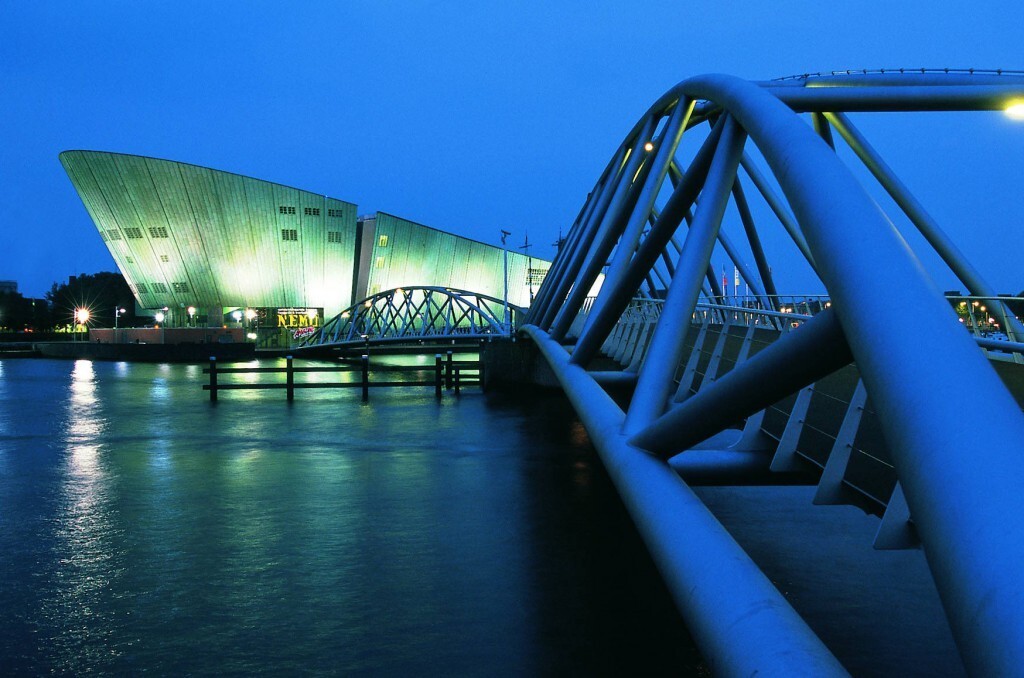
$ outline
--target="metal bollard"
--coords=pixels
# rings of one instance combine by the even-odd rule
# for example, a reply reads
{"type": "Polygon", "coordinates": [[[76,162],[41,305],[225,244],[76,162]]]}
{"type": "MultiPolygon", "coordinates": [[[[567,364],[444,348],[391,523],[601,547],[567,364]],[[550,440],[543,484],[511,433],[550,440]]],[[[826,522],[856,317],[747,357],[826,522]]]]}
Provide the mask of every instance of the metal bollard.
{"type": "Polygon", "coordinates": [[[453,352],[448,350],[447,354],[446,377],[446,389],[450,390],[453,386],[453,352]]]}

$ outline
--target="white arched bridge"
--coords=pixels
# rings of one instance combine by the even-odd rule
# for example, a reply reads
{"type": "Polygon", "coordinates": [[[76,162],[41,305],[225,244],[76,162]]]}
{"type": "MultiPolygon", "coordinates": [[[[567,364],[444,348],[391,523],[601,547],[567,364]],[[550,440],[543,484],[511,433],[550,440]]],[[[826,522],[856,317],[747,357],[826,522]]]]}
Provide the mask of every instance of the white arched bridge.
{"type": "Polygon", "coordinates": [[[508,335],[518,318],[526,314],[523,309],[491,296],[454,288],[427,286],[413,286],[384,291],[364,299],[325,322],[321,329],[298,342],[294,348],[300,350],[353,347],[361,345],[431,341],[491,339],[508,335]]]}
{"type": "Polygon", "coordinates": [[[686,622],[716,675],[845,675],[845,669],[692,492],[688,482],[762,482],[767,475],[813,473],[818,503],[838,503],[857,493],[882,517],[878,546],[907,545],[920,540],[965,666],[972,675],[1022,675],[1024,664],[1024,414],[1007,385],[1021,361],[1024,333],[1011,300],[1000,297],[847,117],[853,112],[1000,111],[1024,101],[1024,72],[942,70],[835,72],[760,83],[717,74],[684,80],[653,104],[616,149],[581,210],[522,327],[570,398],[650,549],[686,622]],[[827,299],[798,309],[778,295],[761,236],[766,228],[780,228],[827,289],[827,299]],[[919,242],[945,263],[968,291],[961,301],[945,298],[907,242],[919,242]],[[879,324],[877,301],[895,296],[912,317],[913,332],[890,331],[879,324]],[[729,295],[711,267],[712,255],[725,251],[750,295],[729,295]],[[879,185],[868,190],[835,151],[842,143],[879,185]],[[605,279],[596,298],[587,295],[601,274],[605,279]],[[888,216],[873,196],[887,194],[888,216]],[[612,386],[626,389],[628,397],[611,397],[612,386]],[[895,223],[919,233],[907,240],[895,223]],[[727,237],[729,219],[742,239],[727,237]],[[964,421],[986,435],[968,435],[964,421]]]}

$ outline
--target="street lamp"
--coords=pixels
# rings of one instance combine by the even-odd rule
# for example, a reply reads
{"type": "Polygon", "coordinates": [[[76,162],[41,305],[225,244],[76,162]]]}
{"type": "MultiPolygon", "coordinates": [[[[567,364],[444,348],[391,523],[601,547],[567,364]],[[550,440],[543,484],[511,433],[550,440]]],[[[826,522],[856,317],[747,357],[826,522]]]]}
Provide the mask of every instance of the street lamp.
{"type": "Polygon", "coordinates": [[[1024,102],[1017,102],[1007,107],[1004,112],[1007,116],[1013,120],[1024,121],[1024,102]]]}
{"type": "Polygon", "coordinates": [[[194,327],[195,325],[195,317],[197,310],[195,306],[188,306],[187,311],[189,318],[189,324],[194,327]]]}
{"type": "Polygon", "coordinates": [[[114,328],[117,329],[118,327],[118,322],[119,316],[126,313],[126,309],[119,307],[115,307],[115,323],[114,328]]]}
{"type": "Polygon", "coordinates": [[[74,312],[74,317],[76,325],[75,330],[75,334],[73,335],[73,339],[77,339],[78,330],[77,327],[79,325],[87,327],[87,323],[90,317],[90,311],[86,308],[77,308],[74,312]]]}

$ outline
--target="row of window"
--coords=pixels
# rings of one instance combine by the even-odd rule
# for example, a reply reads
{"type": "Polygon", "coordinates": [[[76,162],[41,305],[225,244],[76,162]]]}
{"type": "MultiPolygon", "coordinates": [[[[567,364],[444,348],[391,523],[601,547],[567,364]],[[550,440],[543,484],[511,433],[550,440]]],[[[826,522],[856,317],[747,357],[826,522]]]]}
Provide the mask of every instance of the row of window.
{"type": "MultiPolygon", "coordinates": [[[[296,214],[296,207],[287,205],[278,205],[279,214],[290,215],[296,214]]],[[[321,212],[321,208],[315,207],[303,207],[303,214],[306,216],[320,216],[321,212]]],[[[327,212],[329,217],[340,218],[344,216],[344,210],[329,208],[327,212]]]]}
{"type": "MultiPolygon", "coordinates": [[[[298,229],[281,229],[281,237],[282,241],[290,242],[294,242],[298,241],[298,229]]],[[[343,237],[343,233],[338,231],[328,231],[327,236],[328,243],[340,244],[344,242],[343,237]]]]}
{"type": "MultiPolygon", "coordinates": [[[[122,239],[119,231],[112,229],[100,232],[103,242],[122,239]]],[[[285,241],[298,241],[298,229],[281,229],[281,238],[285,241]]],[[[152,227],[148,229],[153,238],[169,238],[166,227],[152,227]]],[[[343,243],[343,233],[338,231],[328,231],[327,236],[328,243],[343,243]]],[[[124,228],[125,234],[132,239],[141,238],[142,234],[139,228],[124,228]]],[[[379,239],[379,246],[387,247],[387,235],[382,235],[379,239]]],[[[160,257],[161,262],[169,263],[169,256],[162,253],[160,257]]],[[[128,263],[133,263],[132,258],[127,258],[128,263]]]]}
{"type": "MultiPolygon", "coordinates": [[[[162,282],[153,282],[148,285],[144,283],[137,284],[137,289],[140,294],[148,294],[151,286],[153,294],[165,294],[169,291],[166,284],[162,282]]],[[[189,286],[187,282],[171,282],[171,288],[176,293],[189,293],[189,286]]]]}

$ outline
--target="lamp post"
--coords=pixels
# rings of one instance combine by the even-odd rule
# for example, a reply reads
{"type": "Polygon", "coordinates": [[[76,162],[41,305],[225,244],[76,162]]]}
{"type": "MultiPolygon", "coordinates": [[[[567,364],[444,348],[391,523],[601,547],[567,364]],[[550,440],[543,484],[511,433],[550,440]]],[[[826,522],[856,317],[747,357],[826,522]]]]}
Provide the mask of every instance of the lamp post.
{"type": "Polygon", "coordinates": [[[126,313],[126,309],[116,306],[115,309],[114,339],[114,343],[119,343],[118,338],[118,322],[120,315],[126,313]]]}
{"type": "Polygon", "coordinates": [[[531,307],[534,299],[534,293],[532,283],[533,276],[532,273],[532,256],[530,253],[530,249],[532,245],[528,240],[528,231],[524,238],[524,244],[518,248],[524,251],[528,258],[527,279],[529,291],[529,302],[531,307]]]}
{"type": "Polygon", "coordinates": [[[509,315],[508,298],[508,251],[506,245],[506,239],[512,232],[501,229],[501,242],[503,247],[504,267],[503,284],[504,288],[503,303],[504,308],[503,325],[503,329],[507,337],[511,335],[511,328],[509,315]]]}
{"type": "Polygon", "coordinates": [[[77,308],[74,312],[75,327],[74,329],[73,340],[77,340],[78,330],[77,326],[80,325],[87,327],[87,323],[90,317],[90,311],[86,308],[77,308]]]}

